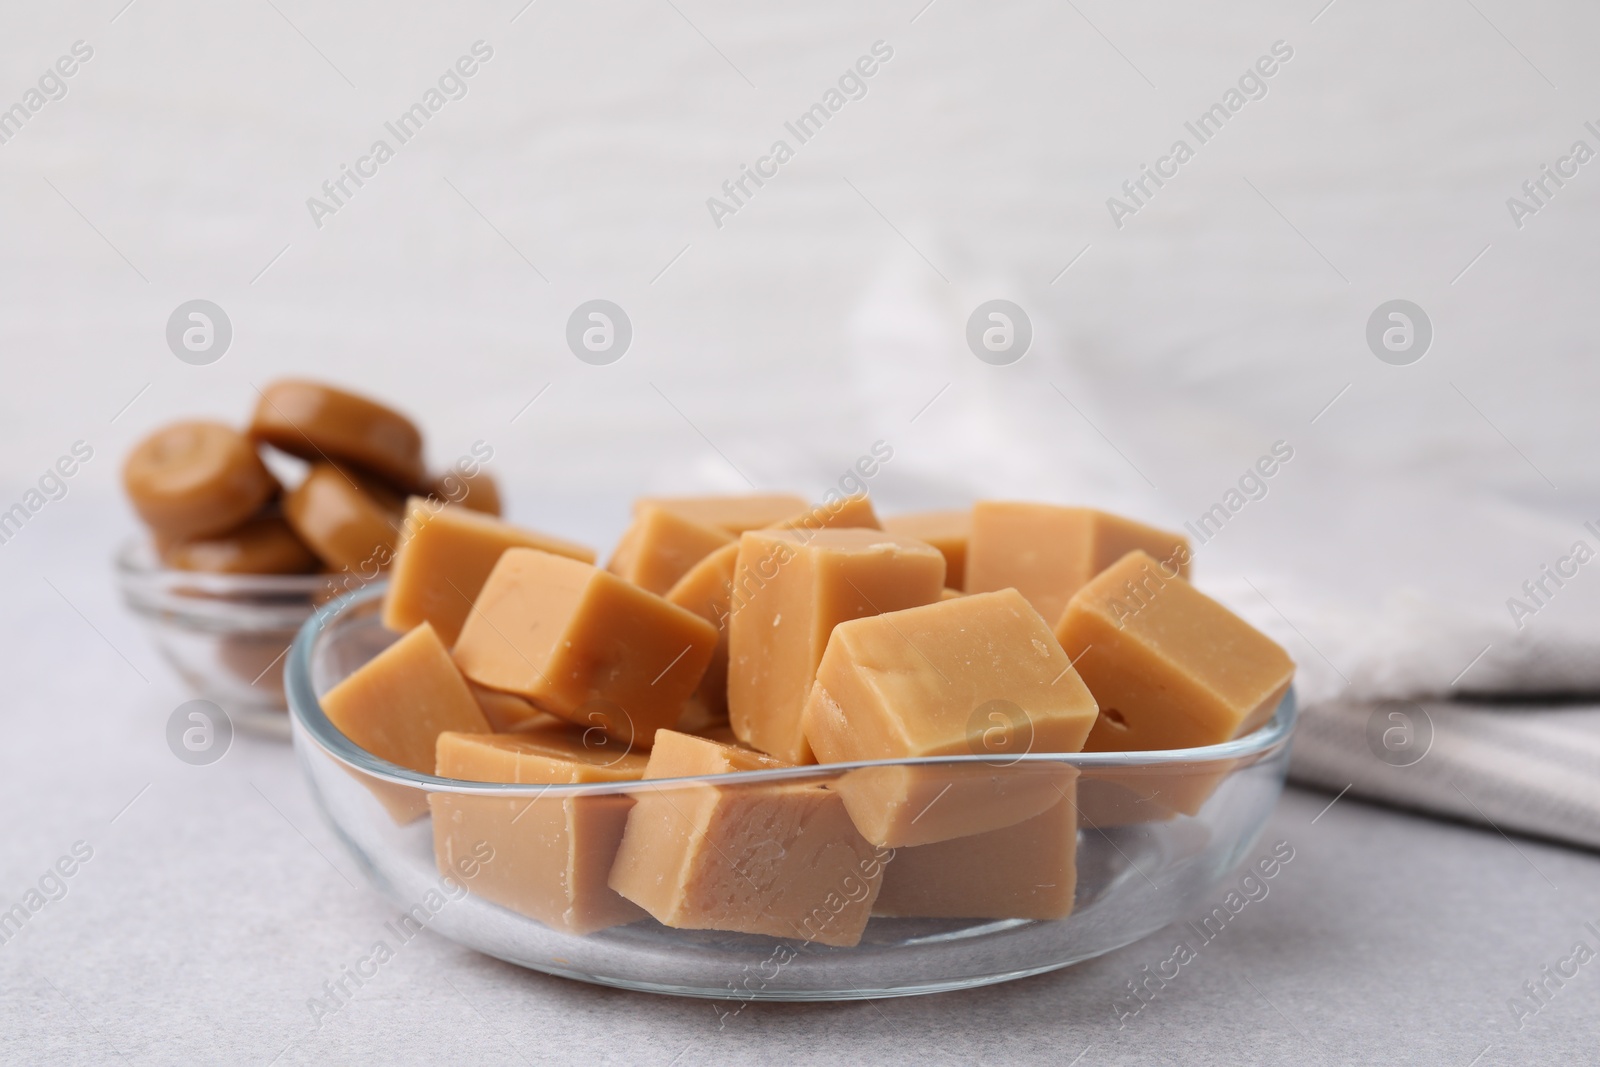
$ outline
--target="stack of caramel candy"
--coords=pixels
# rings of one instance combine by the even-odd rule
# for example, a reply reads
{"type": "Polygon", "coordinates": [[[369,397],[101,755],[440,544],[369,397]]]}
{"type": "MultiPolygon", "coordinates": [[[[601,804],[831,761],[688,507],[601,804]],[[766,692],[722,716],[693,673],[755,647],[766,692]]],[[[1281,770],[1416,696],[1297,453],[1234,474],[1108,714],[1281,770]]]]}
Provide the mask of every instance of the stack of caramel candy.
{"type": "Polygon", "coordinates": [[[280,575],[336,572],[370,581],[388,567],[400,534],[406,497],[436,498],[494,515],[501,513],[498,489],[476,459],[466,459],[441,476],[430,476],[425,469],[422,435],[413,421],[383,404],[331,386],[306,380],[280,380],[263,388],[249,424],[243,431],[211,420],[186,420],[164,426],[137,443],[122,471],[125,489],[137,513],[150,530],[162,565],[179,570],[231,574],[280,575]],[[293,488],[286,488],[262,459],[267,448],[307,461],[306,474],[293,488]]]}

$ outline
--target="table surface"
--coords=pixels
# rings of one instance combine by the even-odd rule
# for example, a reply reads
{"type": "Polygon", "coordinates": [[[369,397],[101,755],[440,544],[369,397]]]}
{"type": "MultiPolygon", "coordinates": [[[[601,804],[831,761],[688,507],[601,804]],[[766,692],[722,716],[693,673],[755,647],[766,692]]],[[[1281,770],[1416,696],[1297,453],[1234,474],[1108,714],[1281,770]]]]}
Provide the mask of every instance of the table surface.
{"type": "Polygon", "coordinates": [[[867,1003],[749,1006],[724,1022],[713,1002],[641,995],[529,973],[426,933],[409,944],[339,1012],[315,1026],[307,1002],[341,967],[364,954],[396,908],[367,889],[315,809],[287,744],[240,733],[223,760],[205,768],[181,764],[165,746],[165,720],[186,695],[114,595],[101,566],[69,568],[62,560],[93,558],[104,522],[68,522],[41,561],[45,581],[13,582],[3,638],[14,651],[8,698],[15,735],[0,751],[0,801],[14,815],[0,842],[0,905],[9,907],[79,840],[94,854],[0,955],[0,1062],[473,1063],[744,1063],[795,1057],[820,1065],[916,1059],[926,1063],[1021,1062],[1091,1065],[1159,1061],[1498,1064],[1583,1062],[1600,1036],[1600,965],[1582,967],[1521,1030],[1507,1002],[1581,940],[1600,948],[1584,922],[1600,920],[1600,863],[1591,854],[1438,821],[1296,789],[1287,791],[1258,848],[1289,840],[1297,855],[1269,891],[1140,1012],[1119,1026],[1113,1002],[1142,968],[1169,955],[1169,932],[1064,971],[976,991],[867,1003]],[[74,655],[72,672],[34,669],[74,655]]]}

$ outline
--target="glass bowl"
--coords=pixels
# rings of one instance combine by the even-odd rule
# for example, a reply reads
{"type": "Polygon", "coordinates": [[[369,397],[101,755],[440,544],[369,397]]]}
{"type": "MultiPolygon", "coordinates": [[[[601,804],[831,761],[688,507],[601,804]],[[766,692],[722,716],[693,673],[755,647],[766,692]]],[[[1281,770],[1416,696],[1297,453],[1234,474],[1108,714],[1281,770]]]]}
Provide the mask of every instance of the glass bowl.
{"type": "Polygon", "coordinates": [[[421,774],[379,759],[350,742],[325,716],[318,697],[396,639],[378,621],[382,587],[370,587],[323,606],[303,627],[289,655],[286,679],[295,747],[317,805],[372,885],[402,910],[393,935],[404,940],[423,927],[496,958],[551,974],[618,987],[723,1000],[731,1013],[746,1001],[855,999],[938,992],[999,982],[1056,969],[1128,945],[1209,903],[1254,845],[1283,787],[1296,712],[1291,691],[1267,724],[1245,737],[1205,748],[1141,753],[978,755],[803,767],[640,782],[542,786],[467,782],[421,774]],[[730,908],[765,933],[666,927],[605,887],[611,858],[664,850],[677,869],[698,871],[701,905],[730,908]],[[895,831],[939,840],[901,848],[813,848],[803,835],[838,815],[845,803],[909,784],[921,812],[895,831]],[[625,824],[668,829],[676,817],[695,832],[630,835],[617,852],[625,824]],[[793,880],[771,878],[792,861],[793,880]],[[811,805],[798,817],[788,804],[811,805]]]}
{"type": "Polygon", "coordinates": [[[320,603],[329,599],[331,586],[329,575],[233,575],[174,570],[161,565],[147,539],[133,538],[113,558],[118,587],[124,603],[143,620],[157,648],[196,694],[223,707],[235,725],[287,739],[289,731],[283,676],[287,652],[295,636],[320,603]]]}

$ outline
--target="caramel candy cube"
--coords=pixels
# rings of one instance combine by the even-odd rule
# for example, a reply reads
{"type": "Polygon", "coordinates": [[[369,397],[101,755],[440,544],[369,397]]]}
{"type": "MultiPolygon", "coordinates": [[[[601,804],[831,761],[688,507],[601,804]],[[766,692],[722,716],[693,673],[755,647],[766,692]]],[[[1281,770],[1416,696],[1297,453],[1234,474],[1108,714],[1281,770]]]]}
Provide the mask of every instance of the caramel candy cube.
{"type": "Polygon", "coordinates": [[[503,553],[482,588],[452,652],[466,676],[481,686],[523,696],[544,710],[586,727],[597,726],[622,741],[645,747],[656,730],[673,725],[699,682],[716,645],[716,628],[698,616],[587,563],[529,548],[509,548],[503,553]]]}
{"type": "Polygon", "coordinates": [[[636,515],[651,507],[660,507],[700,524],[719,527],[735,537],[747,530],[763,528],[791,517],[806,507],[806,501],[802,497],[786,494],[751,494],[707,497],[665,497],[643,498],[636,500],[634,510],[636,515]]]}
{"type": "Polygon", "coordinates": [[[586,547],[507,523],[478,512],[413,496],[407,503],[406,515],[383,606],[383,625],[400,632],[427,620],[447,644],[455,643],[483,584],[505,550],[514,547],[531,548],[592,564],[595,554],[586,547]]]}
{"type": "Polygon", "coordinates": [[[993,724],[977,711],[998,700],[1015,704],[1022,715],[1013,728],[1032,734],[1031,752],[1074,752],[1080,750],[1096,718],[1096,702],[1044,620],[1015,589],[1005,589],[842,622],[833,628],[805,707],[804,726],[814,752],[825,762],[839,762],[925,756],[989,754],[980,735],[993,724]]]}
{"type": "Polygon", "coordinates": [[[840,623],[832,631],[804,709],[802,723],[810,747],[821,762],[847,762],[937,756],[990,755],[994,765],[869,768],[851,772],[837,786],[860,831],[874,844],[899,848],[995,829],[1034,816],[1058,799],[1059,765],[1006,766],[1028,752],[1078,752],[1096,720],[1096,702],[1041,616],[1014,590],[1006,589],[840,623]]]}
{"type": "Polygon", "coordinates": [[[964,590],[965,565],[972,526],[971,510],[959,509],[904,514],[883,518],[882,525],[885,530],[922,540],[938,549],[946,558],[946,585],[955,590],[964,590]]]}
{"type": "Polygon", "coordinates": [[[1072,767],[1047,761],[1021,763],[999,758],[977,763],[908,766],[904,764],[858,768],[847,772],[834,784],[860,834],[873,845],[893,849],[912,847],[997,829],[1031,818],[1060,799],[1062,783],[1072,779],[1072,767]]]}
{"type": "Polygon", "coordinates": [[[789,529],[814,532],[823,529],[857,528],[883,529],[868,496],[864,494],[856,494],[809,506],[801,511],[767,527],[769,529],[789,529]]]}
{"type": "Polygon", "coordinates": [[[1101,707],[1100,715],[1084,747],[1090,751],[1159,750],[1216,744],[1252,730],[1271,716],[1290,685],[1295,666],[1284,649],[1146,553],[1134,550],[1123,557],[1076,593],[1057,628],[1058,637],[1101,707]]]}
{"type": "Polygon", "coordinates": [[[1079,777],[1077,802],[1081,824],[1092,829],[1167,821],[1178,815],[1196,815],[1217,789],[1243,761],[1236,759],[1218,759],[1137,767],[1087,768],[1079,777]]]}
{"type": "Polygon", "coordinates": [[[385,760],[424,774],[434,774],[436,741],[440,732],[489,733],[489,725],[449,652],[429,624],[418,625],[322,695],[320,703],[329,720],[356,745],[385,760]]]}
{"type": "Polygon", "coordinates": [[[607,566],[607,570],[657,595],[664,595],[694,566],[716,550],[735,543],[734,536],[721,528],[693,521],[663,507],[646,507],[637,511],[634,522],[624,534],[607,566]]]}
{"type": "Polygon", "coordinates": [[[697,696],[692,696],[685,704],[677,722],[673,728],[680,732],[704,736],[708,730],[717,727],[727,727],[726,717],[712,715],[701,702],[697,696]]]}
{"type": "Polygon", "coordinates": [[[643,778],[649,757],[616,739],[549,717],[536,726],[514,733],[441,733],[436,743],[436,775],[468,781],[526,784],[569,784],[634,781],[643,778]]]}
{"type": "MultiPolygon", "coordinates": [[[[717,785],[703,782],[638,791],[610,877],[610,886],[669,927],[734,931],[848,947],[858,943],[881,884],[887,853],[874,850],[855,830],[837,794],[812,782],[717,785]]],[[[657,734],[645,774],[645,780],[777,769],[785,764],[748,750],[669,730],[657,734]]]]}
{"type": "MultiPolygon", "coordinates": [[[[450,874],[465,857],[476,857],[483,863],[470,888],[484,898],[566,933],[583,934],[644,918],[646,913],[608,888],[607,880],[633,799],[622,793],[574,796],[501,797],[437,792],[430,794],[436,861],[441,872],[450,874]]],[[[566,784],[635,781],[645,772],[646,758],[617,742],[564,723],[516,734],[440,734],[437,747],[437,775],[469,781],[566,784]]]]}
{"type": "Polygon", "coordinates": [[[744,749],[748,751],[756,752],[737,739],[728,723],[724,722],[692,731],[686,731],[698,736],[723,744],[744,749]]]}
{"type": "Polygon", "coordinates": [[[988,501],[973,506],[965,588],[969,593],[1016,587],[1052,626],[1057,625],[1071,596],[1096,575],[1130,551],[1142,548],[1187,576],[1190,554],[1187,538],[1095,509],[1038,504],[988,501]]]}
{"type": "Polygon", "coordinates": [[[566,724],[563,720],[542,711],[525,698],[515,695],[485,688],[469,681],[468,686],[494,733],[513,733],[541,725],[566,724]]]}
{"type": "Polygon", "coordinates": [[[801,725],[801,713],[833,626],[849,620],[934,602],[943,588],[944,558],[937,550],[916,540],[871,529],[842,529],[750,531],[741,537],[734,582],[729,633],[728,705],[732,729],[742,740],[791,764],[814,762],[801,725]]]}
{"type": "Polygon", "coordinates": [[[732,586],[738,553],[738,542],[732,542],[711,553],[689,570],[665,595],[668,601],[693,612],[718,628],[717,643],[711,659],[693,698],[710,718],[725,719],[727,715],[728,627],[732,596],[732,586]]]}
{"type": "Polygon", "coordinates": [[[1029,819],[998,830],[895,851],[873,911],[875,915],[902,917],[1047,920],[1064,918],[1072,911],[1076,884],[1076,813],[1069,779],[1051,807],[1029,819]]]}

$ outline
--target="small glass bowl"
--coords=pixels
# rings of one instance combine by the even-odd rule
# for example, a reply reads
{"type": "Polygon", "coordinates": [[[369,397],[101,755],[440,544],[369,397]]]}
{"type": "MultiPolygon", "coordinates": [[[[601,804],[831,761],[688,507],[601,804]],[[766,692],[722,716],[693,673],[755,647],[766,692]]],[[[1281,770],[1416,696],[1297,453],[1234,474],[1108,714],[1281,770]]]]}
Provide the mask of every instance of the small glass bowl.
{"type": "Polygon", "coordinates": [[[289,735],[283,675],[288,650],[297,632],[332,590],[328,575],[231,575],[175,570],[161,565],[149,541],[137,537],[126,542],[113,560],[121,599],[145,622],[157,648],[196,694],[221,706],[237,726],[286,739],[289,735]]]}
{"type": "Polygon", "coordinates": [[[424,775],[382,760],[351,743],[326,717],[317,698],[396,639],[378,623],[381,589],[372,586],[326,605],[307,621],[290,652],[286,679],[295,747],[316,803],[372,885],[402,910],[393,934],[402,940],[424,927],[494,957],[547,973],[617,987],[722,1000],[732,1013],[745,1002],[856,999],[938,992],[999,982],[1052,970],[1125,946],[1216,900],[1221,884],[1253,847],[1282,790],[1296,715],[1292,691],[1269,722],[1246,737],[1204,748],[1160,752],[947,757],[818,766],[639,782],[549,786],[476,783],[424,775]],[[795,936],[667,927],[601,891],[626,819],[711,811],[699,827],[765,825],[744,840],[698,850],[735,896],[799,846],[794,838],[768,839],[772,826],[795,828],[771,801],[802,783],[825,787],[807,794],[825,811],[832,795],[870,792],[912,777],[932,800],[916,819],[987,820],[1008,826],[914,848],[876,849],[833,869],[837,893],[813,885],[802,929],[783,900],[769,898],[767,915],[783,913],[795,936]],[[861,918],[867,884],[876,876],[881,887],[858,943],[846,948],[821,943],[819,936],[861,918]],[[925,916],[963,908],[981,913],[968,918],[925,916]]]}

